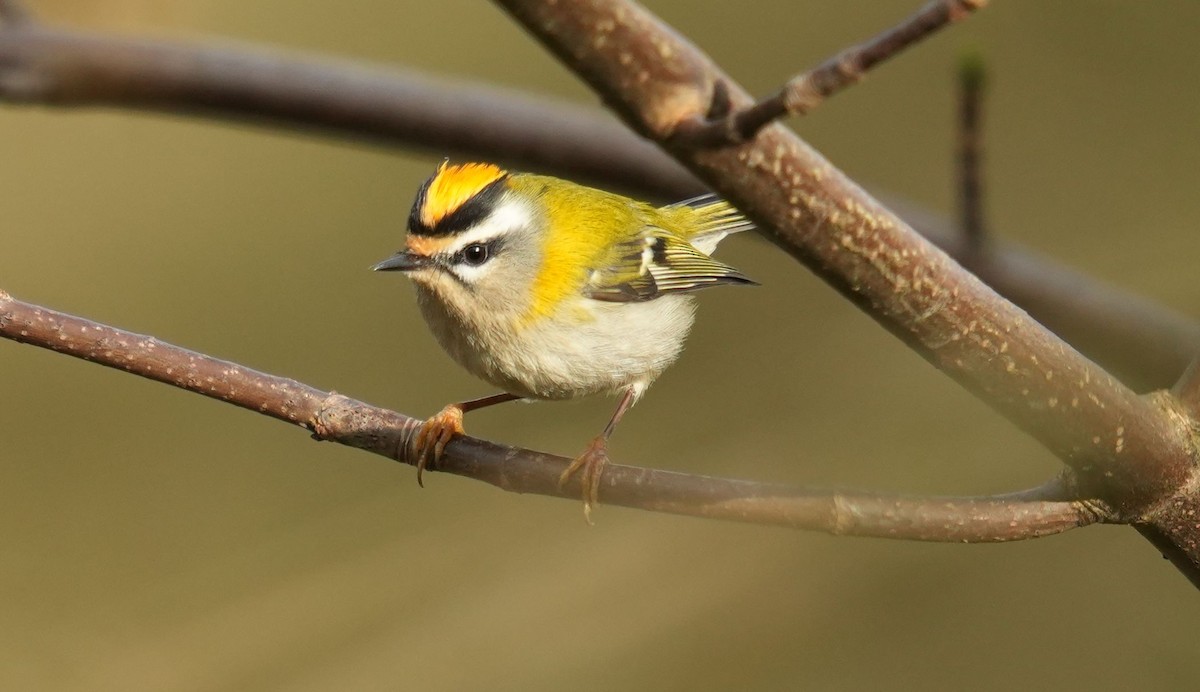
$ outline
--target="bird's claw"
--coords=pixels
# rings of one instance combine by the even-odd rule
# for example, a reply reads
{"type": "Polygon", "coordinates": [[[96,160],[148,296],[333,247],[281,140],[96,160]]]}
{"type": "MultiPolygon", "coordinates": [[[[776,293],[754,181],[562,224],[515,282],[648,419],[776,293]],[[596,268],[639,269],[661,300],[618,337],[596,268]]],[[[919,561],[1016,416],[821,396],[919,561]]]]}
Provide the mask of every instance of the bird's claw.
{"type": "Polygon", "coordinates": [[[559,488],[563,487],[575,474],[581,472],[580,479],[581,490],[584,507],[584,516],[588,524],[592,526],[591,513],[593,505],[598,504],[598,494],[603,471],[609,462],[607,451],[607,440],[601,436],[594,439],[583,453],[573,460],[569,466],[561,473],[559,480],[559,488]]]}
{"type": "Polygon", "coordinates": [[[452,403],[424,422],[414,439],[413,452],[416,457],[417,483],[423,488],[423,472],[427,467],[436,468],[448,443],[454,436],[464,434],[462,407],[452,403]]]}

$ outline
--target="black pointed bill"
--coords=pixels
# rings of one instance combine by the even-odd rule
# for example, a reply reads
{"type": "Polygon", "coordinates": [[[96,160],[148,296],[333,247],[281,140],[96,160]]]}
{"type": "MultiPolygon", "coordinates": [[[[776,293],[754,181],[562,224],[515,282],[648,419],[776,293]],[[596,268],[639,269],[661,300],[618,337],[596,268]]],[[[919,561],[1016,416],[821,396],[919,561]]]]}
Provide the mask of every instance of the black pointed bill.
{"type": "Polygon", "coordinates": [[[432,265],[432,261],[429,257],[413,253],[410,251],[401,251],[379,263],[372,267],[372,271],[411,271],[427,267],[432,265]]]}

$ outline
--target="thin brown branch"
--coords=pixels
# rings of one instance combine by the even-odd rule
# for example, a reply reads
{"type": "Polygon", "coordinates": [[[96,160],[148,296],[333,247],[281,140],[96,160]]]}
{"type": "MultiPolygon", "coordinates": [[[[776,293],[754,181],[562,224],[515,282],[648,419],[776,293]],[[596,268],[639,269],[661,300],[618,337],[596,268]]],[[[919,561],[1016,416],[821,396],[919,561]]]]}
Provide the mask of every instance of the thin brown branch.
{"type": "Polygon", "coordinates": [[[367,67],[343,61],[320,60],[226,43],[208,46],[108,36],[37,26],[13,30],[0,27],[0,101],[65,107],[108,106],[287,126],[428,151],[438,155],[486,153],[493,160],[534,164],[548,172],[626,190],[648,191],[672,198],[695,194],[704,187],[683,168],[613,120],[597,111],[481,84],[453,84],[448,80],[394,67],[367,67]]]}
{"type": "MultiPolygon", "coordinates": [[[[915,498],[863,493],[823,492],[749,481],[691,475],[612,464],[602,480],[603,503],[669,513],[829,532],[833,534],[948,542],[999,542],[1041,537],[1108,519],[1095,501],[1072,500],[1071,490],[1058,479],[1031,491],[990,498],[915,498]]],[[[217,399],[308,429],[316,439],[334,441],[414,465],[409,443],[421,421],[339,395],[167,344],[161,341],[19,301],[0,290],[0,337],[53,350],[217,399]]],[[[439,470],[483,481],[508,491],[578,499],[578,486],[559,487],[558,479],[569,459],[471,438],[460,438],[449,444],[439,470]]]]}
{"type": "MultiPolygon", "coordinates": [[[[695,195],[706,187],[677,163],[612,120],[588,110],[481,85],[449,85],[436,77],[403,71],[365,68],[346,63],[305,59],[225,44],[209,46],[147,41],[43,28],[16,31],[0,28],[0,100],[77,107],[101,105],[286,125],[310,131],[448,153],[497,159],[666,200],[695,195]]],[[[1190,319],[1011,246],[993,247],[983,258],[973,258],[945,220],[909,205],[901,213],[940,247],[969,265],[986,281],[1105,367],[1114,367],[1133,386],[1144,389],[1170,386],[1200,345],[1200,326],[1190,319]]]]}
{"type": "MultiPolygon", "coordinates": [[[[1194,450],[1186,419],[1165,410],[1161,399],[1142,399],[938,250],[792,133],[781,126],[767,127],[753,140],[734,147],[686,147],[671,138],[681,123],[704,117],[715,94],[741,109],[751,98],[700,51],[642,7],[620,0],[544,3],[533,0],[497,0],[519,22],[589,84],[636,129],[666,147],[682,163],[757,221],[767,236],[840,291],[925,358],[1033,436],[1077,472],[1084,486],[1111,504],[1120,516],[1139,516],[1179,492],[1193,475],[1194,450]]],[[[1184,532],[1171,535],[1171,557],[1195,579],[1200,575],[1200,527],[1193,524],[1190,537],[1184,532]]]]}
{"type": "Polygon", "coordinates": [[[735,144],[752,138],[766,125],[785,116],[796,116],[808,114],[830,96],[861,81],[869,70],[948,25],[966,18],[976,10],[986,6],[988,0],[933,0],[896,26],[859,45],[847,49],[809,70],[790,79],[780,91],[749,106],[737,108],[722,100],[715,112],[710,111],[705,118],[684,121],[675,136],[679,143],[708,146],[735,144]]]}
{"type": "Polygon", "coordinates": [[[981,55],[973,54],[963,58],[959,70],[959,120],[958,143],[958,171],[959,191],[958,198],[961,228],[969,251],[977,254],[983,247],[985,239],[982,172],[982,104],[985,82],[984,64],[981,55]]]}

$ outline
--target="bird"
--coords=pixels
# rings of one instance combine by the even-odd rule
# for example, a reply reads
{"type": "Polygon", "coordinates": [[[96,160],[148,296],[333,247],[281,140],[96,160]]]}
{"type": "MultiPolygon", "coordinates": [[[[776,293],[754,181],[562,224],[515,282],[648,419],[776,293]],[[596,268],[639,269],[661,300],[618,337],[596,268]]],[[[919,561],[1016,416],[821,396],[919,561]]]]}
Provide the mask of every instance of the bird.
{"type": "Polygon", "coordinates": [[[552,176],[508,171],[492,163],[451,164],[447,158],[419,188],[409,215],[404,248],[371,268],[377,271],[402,271],[415,285],[418,308],[440,346],[464,369],[502,391],[489,397],[449,404],[423,423],[413,440],[419,485],[425,468],[436,468],[449,441],[464,433],[463,413],[513,400],[563,400],[595,395],[619,395],[619,402],[607,425],[560,475],[560,488],[579,472],[586,521],[599,500],[600,479],[608,460],[608,441],[618,423],[658,376],[678,358],[694,319],[694,292],[711,286],[757,284],[737,269],[710,257],[720,241],[728,235],[753,228],[753,224],[728,202],[709,194],[662,207],[552,176]]]}

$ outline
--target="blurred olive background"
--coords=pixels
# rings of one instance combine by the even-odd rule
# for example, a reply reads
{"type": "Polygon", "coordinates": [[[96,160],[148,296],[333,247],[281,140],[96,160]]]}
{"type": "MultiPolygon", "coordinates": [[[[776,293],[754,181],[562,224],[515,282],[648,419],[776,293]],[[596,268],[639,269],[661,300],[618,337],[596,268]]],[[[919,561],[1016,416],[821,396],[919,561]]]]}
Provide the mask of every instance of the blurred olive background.
{"type": "MultiPolygon", "coordinates": [[[[1184,689],[1200,675],[1197,591],[1130,528],[1095,527],[1037,541],[997,546],[936,545],[842,538],[601,507],[590,529],[576,503],[512,495],[469,480],[433,474],[421,491],[410,468],[333,444],[315,444],[302,431],[221,403],[41,350],[0,341],[0,684],[9,690],[664,689],[1184,689]]],[[[422,417],[448,402],[492,392],[453,365],[425,331],[405,280],[366,269],[399,246],[412,193],[440,157],[253,127],[108,110],[64,111],[0,105],[0,287],[17,296],[422,417]]],[[[991,74],[987,119],[988,218],[1001,235],[1195,316],[1200,104],[1193,43],[1200,3],[1002,2],[883,67],[794,127],[855,179],[944,212],[953,211],[954,61],[966,48],[983,51],[991,74]]],[[[777,250],[743,236],[722,247],[722,258],[762,281],[762,288],[705,292],[688,352],[623,423],[612,448],[617,461],[780,482],[920,493],[978,494],[1035,486],[1059,470],[1057,461],[777,250]]],[[[505,84],[591,104],[597,100],[489,3],[456,1],[28,0],[46,22],[185,40],[216,37],[425,69],[445,76],[505,84]]],[[[703,3],[666,0],[649,4],[757,92],[904,17],[918,2],[703,3]]],[[[508,406],[473,414],[467,427],[476,435],[572,455],[605,423],[613,400],[508,406]]]]}

